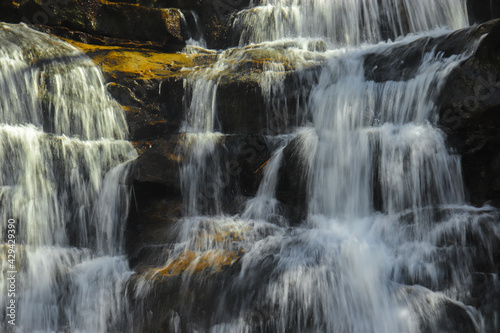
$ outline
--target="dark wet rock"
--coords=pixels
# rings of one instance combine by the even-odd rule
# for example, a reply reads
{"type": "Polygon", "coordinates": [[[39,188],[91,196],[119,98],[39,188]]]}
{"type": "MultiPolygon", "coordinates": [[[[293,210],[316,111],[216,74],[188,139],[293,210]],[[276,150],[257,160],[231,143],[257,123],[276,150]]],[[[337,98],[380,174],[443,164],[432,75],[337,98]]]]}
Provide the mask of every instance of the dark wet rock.
{"type": "Polygon", "coordinates": [[[183,12],[185,19],[185,30],[186,38],[193,37],[196,39],[201,35],[206,42],[208,47],[214,49],[223,49],[233,45],[231,38],[230,24],[232,17],[236,12],[249,6],[251,0],[189,0],[185,1],[181,0],[126,0],[121,2],[125,2],[137,4],[149,8],[175,8],[179,9],[183,12]]]}
{"type": "Polygon", "coordinates": [[[181,218],[182,212],[182,198],[178,195],[170,191],[167,187],[157,183],[147,182],[140,183],[136,181],[133,187],[133,194],[132,203],[129,214],[126,236],[126,247],[131,268],[137,271],[142,271],[149,267],[163,264],[162,258],[169,250],[169,246],[173,241],[176,234],[173,230],[176,222],[181,218]]]}
{"type": "Polygon", "coordinates": [[[248,6],[251,0],[201,0],[201,6],[198,15],[200,19],[205,39],[209,48],[218,49],[223,49],[234,45],[230,37],[230,26],[232,15],[238,11],[248,6]]]}
{"type": "MultiPolygon", "coordinates": [[[[472,277],[473,281],[473,287],[471,292],[471,296],[473,299],[472,305],[482,313],[485,323],[485,332],[496,332],[500,325],[498,319],[500,315],[500,281],[498,273],[474,273],[472,277]]],[[[496,262],[499,262],[499,257],[496,262]]],[[[500,270],[496,271],[500,273],[500,270]]]]}
{"type": "MultiPolygon", "coordinates": [[[[151,272],[146,272],[132,279],[129,285],[131,295],[141,279],[145,279],[151,288],[133,300],[135,312],[134,317],[146,320],[136,324],[140,330],[149,332],[170,331],[172,322],[177,321],[180,329],[184,332],[197,330],[204,331],[209,329],[210,325],[215,323],[212,317],[222,305],[216,301],[220,295],[236,277],[241,267],[238,257],[238,253],[217,256],[194,267],[195,271],[193,274],[185,273],[185,269],[195,260],[203,261],[202,255],[187,252],[181,255],[170,267],[170,273],[160,274],[151,277],[151,272]]],[[[230,306],[226,311],[231,311],[230,306]]]]}
{"type": "Polygon", "coordinates": [[[13,23],[22,22],[30,24],[40,24],[54,26],[64,26],[71,29],[97,35],[134,40],[161,42],[165,44],[184,44],[185,33],[182,12],[176,8],[150,8],[132,4],[122,3],[115,3],[99,0],[68,0],[60,1],[24,0],[17,2],[3,2],[1,7],[3,14],[0,19],[13,23]]]}
{"type": "Polygon", "coordinates": [[[388,49],[381,53],[375,53],[365,56],[364,65],[366,79],[378,82],[393,81],[406,81],[414,77],[417,73],[419,67],[424,59],[425,55],[431,52],[442,53],[444,57],[448,57],[461,54],[468,49],[473,47],[477,40],[483,35],[490,32],[496,24],[495,22],[490,22],[479,26],[462,29],[447,35],[436,37],[422,37],[412,42],[388,49]]]}
{"type": "Polygon", "coordinates": [[[168,79],[132,80],[118,80],[119,83],[109,83],[108,90],[114,98],[115,97],[125,110],[131,140],[149,140],[166,137],[172,133],[178,132],[183,118],[183,80],[178,78],[166,78],[168,79]]]}
{"type": "MultiPolygon", "coordinates": [[[[212,161],[220,165],[220,183],[216,185],[221,189],[224,196],[224,207],[226,212],[234,214],[241,212],[241,203],[245,197],[250,197],[255,195],[263,175],[263,166],[270,157],[271,152],[264,138],[259,135],[229,135],[221,138],[217,144],[216,151],[217,161],[212,161]]],[[[184,148],[185,134],[175,134],[166,139],[162,138],[153,140],[142,140],[133,142],[140,155],[134,163],[134,170],[132,176],[135,186],[157,186],[164,189],[169,196],[180,197],[181,188],[180,179],[180,170],[187,157],[187,153],[184,148]]],[[[203,195],[204,189],[200,189],[200,195],[203,195]]]]}
{"type": "Polygon", "coordinates": [[[135,145],[138,150],[140,155],[134,163],[133,179],[139,183],[148,183],[159,184],[166,187],[170,193],[180,194],[179,169],[184,157],[179,148],[182,144],[183,139],[182,135],[175,135],[167,139],[160,139],[149,141],[148,140],[135,142],[135,145]]]}
{"type": "Polygon", "coordinates": [[[488,201],[492,201],[496,206],[500,201],[500,138],[498,134],[500,130],[500,20],[490,22],[483,26],[490,32],[480,43],[472,56],[455,68],[448,78],[438,101],[440,108],[440,125],[447,135],[450,147],[457,152],[462,155],[462,165],[464,181],[469,192],[470,200],[474,205],[481,205],[488,201]]]}
{"type": "Polygon", "coordinates": [[[217,116],[219,120],[222,131],[228,133],[260,133],[266,126],[261,126],[267,122],[266,115],[266,108],[261,89],[257,82],[252,82],[252,84],[247,84],[247,82],[238,82],[219,85],[217,91],[217,102],[218,112],[217,116]]]}
{"type": "Polygon", "coordinates": [[[279,170],[279,178],[276,191],[276,197],[282,204],[284,208],[284,214],[292,225],[297,225],[304,221],[306,217],[307,207],[307,193],[308,169],[307,162],[303,156],[303,148],[300,142],[300,138],[295,138],[283,149],[283,161],[279,170]]]}
{"type": "Polygon", "coordinates": [[[94,34],[73,30],[63,26],[53,26],[37,24],[29,24],[28,26],[33,29],[53,35],[57,36],[71,42],[72,41],[87,44],[102,46],[115,46],[124,47],[130,49],[144,49],[160,51],[168,53],[178,52],[183,49],[184,45],[164,44],[163,41],[159,42],[149,41],[140,41],[121,38],[117,38],[94,34]]]}
{"type": "MultiPolygon", "coordinates": [[[[222,162],[222,172],[226,174],[231,180],[234,190],[227,195],[234,196],[235,192],[239,195],[247,198],[255,195],[263,175],[264,169],[263,167],[271,156],[271,151],[264,137],[260,135],[231,135],[225,137],[223,142],[225,153],[222,162]]],[[[228,210],[234,213],[239,211],[233,209],[228,210]]]]}
{"type": "Polygon", "coordinates": [[[469,15],[469,19],[471,23],[480,23],[488,21],[493,19],[500,18],[500,4],[495,0],[467,0],[467,7],[469,15]]]}
{"type": "Polygon", "coordinates": [[[201,2],[200,0],[111,0],[108,2],[119,3],[124,3],[137,4],[145,7],[156,8],[177,8],[185,10],[193,9],[198,8],[201,2]]]}
{"type": "Polygon", "coordinates": [[[179,147],[182,143],[183,138],[179,135],[174,135],[168,139],[146,140],[133,142],[140,155],[134,163],[132,174],[132,198],[126,231],[126,248],[131,267],[140,271],[152,265],[161,264],[163,254],[169,251],[168,244],[174,241],[175,234],[172,229],[176,222],[181,218],[183,211],[183,204],[180,189],[179,170],[184,157],[179,147]]]}
{"type": "MultiPolygon", "coordinates": [[[[231,45],[227,37],[231,16],[237,11],[248,6],[250,0],[193,0],[189,1],[167,0],[133,0],[115,1],[93,0],[22,0],[20,1],[3,1],[0,5],[0,21],[15,23],[23,22],[29,24],[66,27],[72,30],[99,36],[157,43],[170,46],[185,45],[186,40],[192,38],[200,40],[202,36],[210,48],[221,49],[231,45]]],[[[53,33],[61,32],[56,29],[53,33]]]]}
{"type": "MultiPolygon", "coordinates": [[[[172,135],[169,139],[160,139],[149,141],[139,141],[134,143],[141,156],[134,162],[133,181],[133,199],[128,221],[127,234],[127,251],[131,265],[136,271],[141,272],[152,266],[161,266],[166,257],[170,252],[170,246],[174,241],[177,234],[174,227],[184,213],[183,201],[181,196],[180,171],[183,163],[186,159],[184,144],[185,137],[181,134],[172,135]]],[[[227,214],[234,214],[241,213],[244,208],[244,200],[255,195],[263,175],[262,165],[270,158],[270,151],[262,136],[232,136],[223,136],[217,145],[215,155],[220,159],[221,171],[221,184],[223,208],[227,214]]],[[[205,189],[201,187],[199,195],[203,195],[205,189]]],[[[230,260],[220,257],[223,262],[230,260]]]]}
{"type": "MultiPolygon", "coordinates": [[[[463,305],[450,300],[442,300],[436,307],[436,312],[431,314],[427,314],[421,318],[421,328],[422,332],[451,333],[478,333],[482,332],[475,321],[479,318],[474,318],[470,308],[469,310],[463,305]]],[[[429,299],[429,303],[436,301],[429,299]]]]}
{"type": "MultiPolygon", "coordinates": [[[[226,133],[256,134],[271,135],[290,133],[298,126],[304,125],[308,116],[304,111],[303,105],[308,91],[302,87],[295,90],[285,88],[286,95],[274,96],[269,97],[264,94],[260,85],[254,81],[242,81],[238,82],[224,83],[218,87],[217,94],[218,119],[219,119],[221,130],[226,133]]],[[[311,81],[309,88],[314,84],[311,81]]]]}

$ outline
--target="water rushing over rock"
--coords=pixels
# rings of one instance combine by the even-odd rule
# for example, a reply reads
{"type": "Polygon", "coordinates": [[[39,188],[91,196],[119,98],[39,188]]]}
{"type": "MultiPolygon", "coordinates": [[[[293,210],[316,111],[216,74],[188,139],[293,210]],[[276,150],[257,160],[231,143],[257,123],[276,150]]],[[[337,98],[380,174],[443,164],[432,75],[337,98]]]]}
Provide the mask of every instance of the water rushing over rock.
{"type": "Polygon", "coordinates": [[[248,332],[478,332],[484,331],[484,322],[480,313],[471,306],[470,289],[477,262],[492,262],[491,240],[499,235],[493,222],[499,217],[497,211],[488,207],[477,209],[467,205],[459,160],[445,145],[445,136],[438,128],[435,102],[444,81],[452,69],[469,56],[475,46],[473,42],[457,52],[442,53],[424,44],[412,43],[422,38],[440,38],[468,24],[464,1],[369,1],[271,1],[263,1],[237,14],[233,21],[240,47],[222,52],[216,65],[189,82],[188,128],[199,138],[191,142],[191,158],[184,161],[181,173],[189,214],[178,222],[176,244],[161,257],[165,264],[147,272],[137,282],[136,297],[140,299],[153,292],[155,282],[181,291],[165,301],[172,304],[168,325],[173,331],[248,332]],[[228,217],[220,204],[216,209],[195,209],[196,195],[214,172],[213,193],[221,201],[225,185],[223,171],[211,167],[222,158],[215,155],[217,140],[206,140],[225,131],[217,122],[217,88],[227,79],[233,79],[252,55],[263,62],[258,83],[267,107],[267,117],[285,110],[299,113],[300,122],[288,123],[277,132],[263,130],[264,135],[294,134],[292,155],[281,145],[263,168],[264,175],[256,197],[247,199],[237,215],[228,217]],[[412,76],[378,82],[369,78],[366,58],[405,47],[417,47],[420,57],[413,59],[412,76]],[[295,181],[307,184],[304,199],[307,212],[301,220],[286,220],[276,195],[284,168],[296,168],[295,181]],[[299,69],[315,68],[317,76],[304,71],[302,93],[307,91],[308,99],[289,110],[283,95],[290,63],[299,69]]]}
{"type": "Polygon", "coordinates": [[[454,56],[446,58],[431,51],[419,66],[416,77],[406,81],[377,83],[365,80],[362,55],[350,52],[332,60],[322,73],[318,86],[313,90],[310,101],[318,142],[310,191],[310,214],[323,214],[331,217],[362,218],[374,212],[373,202],[378,199],[386,212],[399,212],[407,208],[416,209],[430,205],[455,204],[463,203],[464,195],[458,158],[448,155],[442,134],[431,125],[435,122],[433,99],[439,88],[439,83],[460,59],[454,56]]]}
{"type": "Polygon", "coordinates": [[[465,27],[468,23],[465,1],[458,0],[425,1],[391,0],[374,1],[370,0],[314,0],[310,1],[302,0],[264,0],[258,2],[258,6],[253,7],[238,14],[233,26],[239,34],[239,46],[284,38],[307,37],[317,37],[324,38],[330,45],[345,45],[354,46],[365,42],[374,43],[389,38],[393,39],[403,35],[431,30],[440,27],[446,27],[453,29],[465,27]]]}
{"type": "MultiPolygon", "coordinates": [[[[458,154],[446,146],[446,135],[438,127],[438,98],[450,73],[474,54],[479,39],[491,26],[455,31],[467,25],[464,0],[261,0],[231,17],[237,47],[219,51],[204,50],[196,13],[184,12],[183,22],[192,39],[182,55],[171,56],[172,67],[155,64],[162,74],[152,76],[134,68],[134,79],[120,77],[111,87],[131,108],[130,114],[145,133],[172,110],[163,110],[175,92],[169,91],[169,80],[176,80],[176,91],[183,91],[184,118],[162,128],[178,129],[180,133],[157,131],[152,142],[144,140],[137,145],[150,164],[136,172],[154,174],[163,162],[169,163],[163,176],[137,179],[134,217],[126,223],[130,203],[128,171],[135,154],[129,141],[123,114],[106,92],[101,73],[89,60],[67,44],[22,26],[0,25],[0,163],[0,215],[4,221],[16,219],[16,264],[1,259],[0,287],[7,288],[7,271],[16,269],[16,332],[364,332],[498,332],[500,310],[487,308],[496,302],[477,298],[498,296],[477,289],[498,288],[498,262],[500,234],[498,209],[469,207],[458,154]],[[124,245],[124,227],[132,244],[124,245]],[[138,101],[139,94],[156,100],[138,101]]],[[[105,46],[114,70],[137,51],[129,51],[118,60],[110,56],[116,47],[105,46]]],[[[6,224],[1,224],[3,259],[8,252],[6,224]]],[[[170,59],[145,51],[142,56],[152,59],[170,59]]],[[[0,330],[11,330],[4,312],[0,330]]],[[[6,293],[0,294],[0,305],[10,301],[6,293]]]]}
{"type": "MultiPolygon", "coordinates": [[[[106,92],[102,75],[89,59],[68,44],[23,26],[2,24],[0,30],[0,89],[2,96],[0,103],[0,189],[1,202],[0,215],[3,221],[15,218],[15,266],[2,260],[1,290],[7,290],[7,271],[16,271],[15,298],[10,297],[3,291],[0,296],[2,306],[16,299],[15,328],[6,322],[12,319],[2,310],[2,330],[13,328],[15,332],[103,332],[127,329],[128,302],[123,296],[125,284],[131,273],[124,255],[123,233],[129,205],[128,175],[129,163],[136,155],[129,142],[123,140],[128,133],[122,111],[106,92]]],[[[3,241],[7,240],[7,223],[2,223],[0,229],[3,241]]]]}
{"type": "Polygon", "coordinates": [[[253,219],[265,221],[271,221],[275,216],[279,216],[279,201],[275,198],[275,194],[278,178],[278,171],[281,166],[284,147],[280,147],[274,154],[265,166],[264,175],[256,195],[254,198],[247,201],[245,210],[242,216],[247,219],[253,219]]]}

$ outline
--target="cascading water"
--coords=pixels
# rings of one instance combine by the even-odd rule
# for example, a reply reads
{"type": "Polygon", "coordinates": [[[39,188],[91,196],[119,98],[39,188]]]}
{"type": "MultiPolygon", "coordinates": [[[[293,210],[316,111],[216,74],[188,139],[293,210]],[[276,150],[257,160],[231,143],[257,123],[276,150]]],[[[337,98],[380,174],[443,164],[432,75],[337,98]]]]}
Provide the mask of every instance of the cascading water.
{"type": "Polygon", "coordinates": [[[278,172],[281,165],[284,146],[277,150],[265,168],[264,178],[261,183],[255,198],[248,200],[245,211],[242,215],[243,218],[248,219],[253,219],[266,221],[270,221],[272,217],[279,214],[278,205],[278,200],[274,197],[276,189],[278,177],[278,172]]]}
{"type": "Polygon", "coordinates": [[[457,29],[465,26],[467,18],[464,0],[421,1],[397,0],[383,0],[379,1],[367,0],[314,0],[310,1],[298,0],[264,0],[258,2],[258,6],[243,11],[238,14],[234,24],[235,29],[239,32],[239,41],[240,47],[249,43],[256,43],[284,38],[302,37],[319,37],[333,45],[358,45],[364,42],[375,43],[388,38],[395,38],[405,34],[431,30],[440,27],[445,26],[451,29],[457,29]]]}
{"type": "MultiPolygon", "coordinates": [[[[181,171],[184,198],[190,215],[179,222],[177,244],[154,274],[181,275],[185,291],[203,264],[218,262],[228,266],[239,260],[242,269],[215,294],[217,307],[200,324],[193,312],[172,314],[171,331],[192,330],[219,332],[479,332],[484,329],[481,314],[462,303],[468,296],[474,258],[479,250],[490,256],[487,230],[494,230],[489,223],[498,216],[494,209],[477,209],[466,205],[459,158],[446,149],[444,136],[436,126],[435,99],[447,74],[474,49],[472,45],[460,55],[445,55],[432,50],[425,51],[413,77],[399,81],[376,82],[367,79],[365,61],[369,55],[384,54],[426,36],[441,36],[468,25],[464,1],[444,0],[408,1],[404,0],[310,1],[265,0],[235,16],[233,25],[240,48],[223,51],[216,65],[189,82],[190,100],[186,123],[197,139],[189,139],[191,152],[181,171]],[[277,214],[279,205],[274,193],[283,152],[281,146],[267,166],[257,197],[250,199],[240,216],[224,216],[220,205],[215,209],[199,209],[196,203],[211,173],[215,172],[211,199],[221,200],[220,169],[212,170],[216,143],[222,129],[217,126],[216,92],[220,77],[239,61],[251,58],[252,51],[274,56],[277,62],[266,60],[259,82],[271,112],[281,112],[284,104],[274,103],[284,91],[284,63],[292,63],[299,69],[324,63],[318,78],[303,77],[313,88],[302,111],[302,121],[279,131],[289,133],[295,125],[306,126],[295,130],[297,146],[304,166],[302,178],[307,184],[307,216],[297,228],[297,221],[273,224],[270,217],[277,214]],[[485,247],[481,250],[469,245],[471,239],[479,240],[485,247]],[[182,271],[175,271],[175,264],[183,263],[182,271]]],[[[136,294],[139,298],[146,290],[138,287],[136,294]]],[[[264,129],[263,134],[276,134],[264,129]]]]}
{"type": "MultiPolygon", "coordinates": [[[[7,262],[2,254],[0,285],[5,292],[12,281],[7,281],[7,271],[16,271],[15,298],[3,291],[0,296],[0,303],[4,308],[15,299],[15,326],[7,322],[13,319],[1,311],[2,331],[25,332],[108,332],[112,330],[125,331],[130,323],[128,304],[123,294],[126,282],[132,273],[124,256],[123,231],[128,212],[129,196],[127,185],[128,164],[135,156],[135,151],[129,142],[123,140],[127,134],[125,119],[119,106],[108,96],[100,70],[85,56],[70,45],[21,25],[2,24],[0,31],[0,88],[2,95],[0,102],[0,193],[1,199],[0,216],[5,221],[16,220],[15,248],[15,263],[7,262]]],[[[2,242],[7,241],[8,229],[6,223],[1,223],[2,242]]],[[[4,243],[1,250],[7,252],[9,247],[4,243]]]]}

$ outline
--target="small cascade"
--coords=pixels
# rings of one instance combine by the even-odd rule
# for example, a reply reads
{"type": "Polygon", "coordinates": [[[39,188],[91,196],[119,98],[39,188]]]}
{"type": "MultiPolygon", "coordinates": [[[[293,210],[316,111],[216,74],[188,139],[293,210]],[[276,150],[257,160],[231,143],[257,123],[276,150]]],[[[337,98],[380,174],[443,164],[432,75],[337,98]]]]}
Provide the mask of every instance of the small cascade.
{"type": "MultiPolygon", "coordinates": [[[[217,146],[223,141],[224,129],[220,123],[218,112],[218,87],[226,81],[235,79],[235,75],[241,75],[243,63],[255,61],[262,56],[269,56],[270,59],[257,69],[261,74],[258,79],[259,87],[266,104],[266,128],[262,129],[263,134],[289,133],[297,125],[304,122],[305,115],[299,115],[298,109],[290,112],[287,107],[287,102],[283,95],[284,88],[283,81],[286,76],[286,70],[280,62],[284,60],[293,62],[306,68],[317,64],[325,60],[325,56],[322,52],[317,54],[308,50],[309,41],[301,41],[287,45],[270,43],[242,48],[229,49],[217,55],[217,61],[211,67],[198,71],[186,79],[185,84],[186,89],[185,98],[186,102],[185,117],[181,130],[185,134],[183,146],[187,156],[180,171],[185,210],[187,215],[222,214],[223,190],[221,184],[224,184],[219,153],[217,146]]],[[[199,52],[196,47],[188,47],[188,52],[199,52]]]]}
{"type": "Polygon", "coordinates": [[[310,214],[324,214],[332,217],[361,218],[373,213],[374,192],[372,188],[380,182],[380,192],[382,203],[387,212],[398,212],[407,208],[416,209],[430,205],[463,203],[464,197],[458,158],[448,154],[441,133],[432,126],[433,96],[439,83],[462,58],[452,57],[443,59],[441,55],[435,55],[431,52],[424,59],[415,77],[407,81],[379,83],[365,80],[362,53],[358,54],[359,58],[350,53],[333,60],[323,72],[320,82],[311,95],[311,107],[319,140],[311,187],[310,214]],[[378,176],[372,173],[378,169],[378,176]]]}
{"type": "Polygon", "coordinates": [[[10,98],[1,98],[0,109],[3,125],[32,124],[43,129],[47,133],[77,137],[84,140],[106,138],[124,139],[127,133],[125,120],[122,112],[111,102],[106,90],[101,72],[88,58],[68,44],[63,44],[41,33],[34,35],[34,42],[24,36],[26,28],[9,28],[5,26],[2,37],[2,52],[0,82],[3,96],[10,96],[10,98]],[[94,82],[94,85],[85,85],[75,77],[82,77],[89,82],[94,82]],[[35,42],[47,48],[34,47],[35,42]],[[96,109],[88,108],[87,105],[94,105],[96,109]]]}
{"type": "Polygon", "coordinates": [[[186,27],[187,32],[188,36],[186,43],[187,45],[203,47],[207,47],[206,41],[203,36],[203,31],[200,23],[200,19],[194,11],[191,10],[183,13],[183,20],[186,27]]]}
{"type": "Polygon", "coordinates": [[[272,221],[275,217],[280,216],[279,203],[275,197],[275,193],[278,179],[278,172],[281,165],[284,147],[277,149],[271,158],[267,163],[264,170],[264,176],[255,197],[247,201],[245,210],[242,216],[245,219],[253,219],[265,221],[272,221]]]}
{"type": "Polygon", "coordinates": [[[184,203],[186,214],[192,216],[208,213],[217,214],[221,212],[220,206],[221,196],[219,186],[217,186],[220,175],[220,168],[216,150],[216,145],[220,136],[216,131],[217,115],[216,108],[217,80],[215,75],[223,69],[216,66],[199,77],[192,77],[186,81],[187,90],[186,97],[190,101],[186,103],[185,118],[182,130],[185,134],[184,146],[188,153],[187,159],[180,171],[181,185],[184,196],[184,203]]]}
{"type": "MultiPolygon", "coordinates": [[[[93,332],[126,331],[130,324],[128,302],[123,295],[126,283],[132,273],[124,255],[124,229],[129,207],[128,173],[130,162],[135,156],[135,151],[129,142],[123,140],[128,133],[122,109],[107,94],[101,72],[88,58],[66,43],[21,25],[2,24],[0,28],[0,89],[3,93],[0,103],[0,176],[1,200],[0,215],[4,221],[15,219],[15,264],[6,266],[3,262],[0,284],[2,290],[7,290],[7,271],[16,271],[16,309],[15,332],[93,332]]],[[[0,305],[5,306],[10,300],[4,291],[0,296],[0,305]]],[[[6,312],[2,311],[2,330],[8,330],[6,312]]],[[[1,223],[2,240],[7,240],[7,224],[1,223]]]]}
{"type": "Polygon", "coordinates": [[[240,12],[234,22],[234,28],[237,33],[240,46],[285,38],[308,37],[321,37],[331,45],[342,46],[355,46],[364,43],[376,43],[385,39],[392,39],[412,33],[427,31],[443,27],[454,29],[465,27],[468,23],[465,1],[459,0],[426,1],[388,0],[377,1],[369,0],[339,0],[335,1],[325,0],[265,0],[259,1],[259,5],[240,12]]]}

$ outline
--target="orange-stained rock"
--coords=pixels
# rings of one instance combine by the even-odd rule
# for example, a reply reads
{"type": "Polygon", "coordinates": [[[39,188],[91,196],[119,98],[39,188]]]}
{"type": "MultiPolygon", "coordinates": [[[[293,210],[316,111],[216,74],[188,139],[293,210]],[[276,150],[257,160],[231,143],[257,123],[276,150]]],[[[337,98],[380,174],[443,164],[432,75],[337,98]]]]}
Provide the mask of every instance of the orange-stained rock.
{"type": "MultiPolygon", "coordinates": [[[[107,46],[87,44],[68,39],[65,40],[85,53],[98,65],[109,79],[117,79],[122,78],[146,80],[151,79],[161,79],[177,75],[184,77],[193,70],[194,66],[199,66],[198,55],[191,55],[183,53],[167,53],[149,49],[138,49],[129,47],[117,46],[107,46]]],[[[206,65],[210,64],[209,59],[205,56],[206,65]]],[[[212,58],[214,63],[216,59],[215,53],[212,58]]]]}
{"type": "Polygon", "coordinates": [[[186,250],[167,262],[165,266],[158,268],[152,268],[144,273],[151,278],[166,277],[174,276],[186,273],[191,274],[204,272],[205,273],[213,273],[222,271],[224,268],[233,264],[240,259],[241,254],[224,250],[210,250],[202,252],[197,252],[190,250],[186,250]]]}

